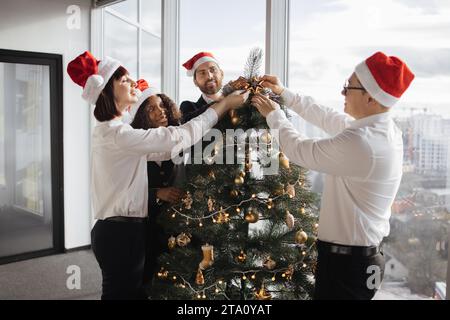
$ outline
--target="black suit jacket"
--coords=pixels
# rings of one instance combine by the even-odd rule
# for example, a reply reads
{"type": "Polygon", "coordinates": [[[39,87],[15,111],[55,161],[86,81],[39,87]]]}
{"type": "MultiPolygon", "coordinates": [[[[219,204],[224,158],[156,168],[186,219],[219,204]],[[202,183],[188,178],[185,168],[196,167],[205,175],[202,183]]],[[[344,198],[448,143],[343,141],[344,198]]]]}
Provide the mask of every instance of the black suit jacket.
{"type": "Polygon", "coordinates": [[[163,161],[160,166],[155,162],[151,161],[147,162],[148,186],[149,190],[148,209],[149,218],[152,220],[160,213],[161,209],[165,204],[164,202],[157,203],[156,193],[159,188],[163,188],[173,186],[180,186],[184,179],[184,164],[176,165],[170,160],[166,161],[163,161]]]}
{"type": "Polygon", "coordinates": [[[187,101],[183,101],[180,106],[180,109],[182,113],[182,122],[185,123],[198,116],[205,112],[212,103],[208,104],[203,98],[202,95],[197,102],[187,101]]]}

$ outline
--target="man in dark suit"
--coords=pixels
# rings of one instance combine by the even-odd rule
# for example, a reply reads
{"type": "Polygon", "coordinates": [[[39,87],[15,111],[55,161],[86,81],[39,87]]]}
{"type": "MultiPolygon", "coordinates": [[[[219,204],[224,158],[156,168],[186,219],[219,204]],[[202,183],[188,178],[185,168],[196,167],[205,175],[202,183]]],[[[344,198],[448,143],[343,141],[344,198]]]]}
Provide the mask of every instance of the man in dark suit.
{"type": "Polygon", "coordinates": [[[221,91],[222,87],[222,82],[224,74],[216,58],[210,52],[200,52],[182,65],[187,69],[187,75],[194,78],[193,79],[194,84],[199,88],[202,93],[197,102],[187,101],[181,102],[180,109],[182,113],[182,121],[186,122],[198,116],[207,110],[208,107],[223,98],[221,91]]]}

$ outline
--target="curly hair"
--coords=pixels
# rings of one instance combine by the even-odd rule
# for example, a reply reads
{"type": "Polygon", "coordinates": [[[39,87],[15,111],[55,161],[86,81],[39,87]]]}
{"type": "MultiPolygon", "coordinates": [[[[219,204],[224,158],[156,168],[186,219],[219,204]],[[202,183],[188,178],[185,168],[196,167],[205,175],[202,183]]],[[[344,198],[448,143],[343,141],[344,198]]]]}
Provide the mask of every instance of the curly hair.
{"type": "MultiPolygon", "coordinates": [[[[181,121],[181,113],[178,108],[174,101],[164,94],[156,94],[162,101],[162,107],[165,111],[168,121],[168,126],[176,126],[180,125],[181,121]]],[[[149,97],[140,105],[138,110],[131,125],[134,129],[148,129],[153,128],[148,115],[150,108],[149,97]]]]}

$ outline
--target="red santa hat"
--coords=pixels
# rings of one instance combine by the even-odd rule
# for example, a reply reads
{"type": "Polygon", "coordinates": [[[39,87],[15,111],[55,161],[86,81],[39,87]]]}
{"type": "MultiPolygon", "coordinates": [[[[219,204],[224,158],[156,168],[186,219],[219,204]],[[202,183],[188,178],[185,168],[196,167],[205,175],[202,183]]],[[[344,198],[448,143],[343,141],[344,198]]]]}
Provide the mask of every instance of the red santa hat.
{"type": "Polygon", "coordinates": [[[212,53],[206,52],[200,52],[194,56],[182,65],[187,69],[187,75],[190,77],[194,76],[196,69],[202,64],[206,62],[215,62],[218,66],[219,64],[218,60],[214,57],[212,53]]]}
{"type": "Polygon", "coordinates": [[[116,70],[121,66],[120,62],[107,56],[102,61],[98,61],[89,51],[86,51],[77,57],[68,64],[67,71],[72,80],[83,88],[82,97],[87,101],[92,104],[96,103],[100,94],[116,70]]]}
{"type": "Polygon", "coordinates": [[[136,82],[136,92],[138,96],[138,101],[132,105],[129,111],[130,114],[132,119],[133,119],[141,105],[148,98],[153,95],[157,95],[158,91],[155,87],[150,87],[150,86],[146,80],[142,79],[141,79],[136,82]]]}
{"type": "Polygon", "coordinates": [[[373,55],[355,67],[355,73],[362,85],[372,97],[382,105],[386,107],[393,107],[409,86],[415,76],[404,62],[398,58],[393,56],[386,56],[383,52],[378,52],[373,55]]]}

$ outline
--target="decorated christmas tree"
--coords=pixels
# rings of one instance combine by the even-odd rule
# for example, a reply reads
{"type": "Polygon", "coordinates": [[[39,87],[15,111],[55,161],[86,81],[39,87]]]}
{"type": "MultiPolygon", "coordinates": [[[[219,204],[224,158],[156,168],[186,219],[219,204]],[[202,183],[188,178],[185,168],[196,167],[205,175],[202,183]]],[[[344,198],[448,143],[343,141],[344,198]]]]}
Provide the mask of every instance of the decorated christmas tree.
{"type": "Polygon", "coordinates": [[[276,140],[276,133],[269,131],[265,120],[250,103],[252,94],[259,93],[269,95],[271,99],[281,102],[279,97],[263,87],[259,71],[262,59],[262,49],[253,49],[249,56],[244,76],[227,84],[223,90],[225,96],[237,90],[248,90],[252,93],[245,105],[224,117],[204,140],[199,154],[194,155],[192,161],[197,164],[188,165],[185,189],[187,194],[183,202],[166,210],[160,217],[159,222],[171,236],[167,238],[168,251],[159,258],[160,268],[153,286],[153,299],[261,299],[307,299],[311,297],[313,286],[313,272],[316,257],[315,244],[317,227],[315,195],[310,192],[304,168],[290,164],[288,159],[279,150],[276,140]]]}

